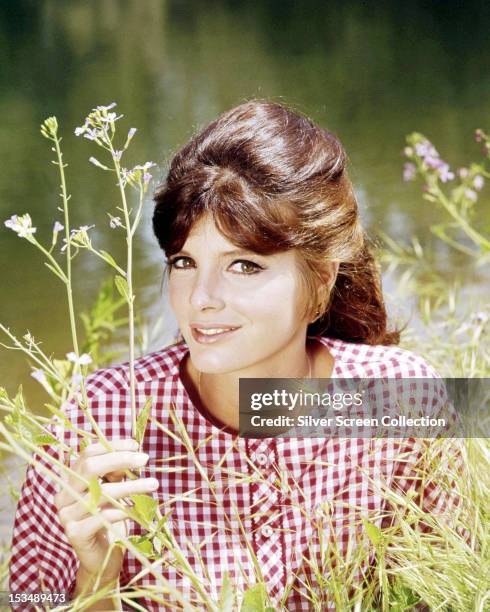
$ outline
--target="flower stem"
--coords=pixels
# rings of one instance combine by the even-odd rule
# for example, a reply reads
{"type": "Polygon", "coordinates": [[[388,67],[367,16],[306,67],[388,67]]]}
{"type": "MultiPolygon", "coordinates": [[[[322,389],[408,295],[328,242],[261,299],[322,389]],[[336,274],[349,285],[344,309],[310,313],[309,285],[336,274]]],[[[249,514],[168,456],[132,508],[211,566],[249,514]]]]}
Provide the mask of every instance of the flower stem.
{"type": "MultiPolygon", "coordinates": [[[[80,355],[76,323],[72,284],[71,250],[70,233],[69,208],[68,202],[70,198],[67,193],[65,173],[63,169],[67,166],[63,163],[63,154],[60,147],[60,140],[56,133],[53,138],[57,158],[56,163],[59,169],[61,194],[60,195],[63,205],[65,228],[66,250],[66,265],[65,282],[73,347],[77,358],[74,368],[75,374],[81,373],[80,369],[79,359],[80,355]]],[[[89,408],[88,395],[83,377],[80,384],[82,395],[82,400],[80,407],[90,422],[95,432],[102,443],[110,450],[110,446],[107,441],[102,431],[93,417],[89,408]]]]}

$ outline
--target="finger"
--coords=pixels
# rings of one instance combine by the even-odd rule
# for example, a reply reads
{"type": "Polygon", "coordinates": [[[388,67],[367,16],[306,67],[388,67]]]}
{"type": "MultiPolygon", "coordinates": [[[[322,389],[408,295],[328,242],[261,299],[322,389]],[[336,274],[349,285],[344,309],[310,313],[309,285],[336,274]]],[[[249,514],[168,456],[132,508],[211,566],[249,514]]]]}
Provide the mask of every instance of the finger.
{"type": "MultiPolygon", "coordinates": [[[[137,441],[131,438],[124,438],[122,439],[112,439],[108,440],[109,445],[113,451],[139,451],[139,445],[137,441]]],[[[107,448],[102,443],[99,442],[88,445],[79,455],[88,457],[100,455],[108,452],[107,448]]]]}
{"type": "MultiPolygon", "coordinates": [[[[81,493],[87,489],[87,485],[85,481],[89,481],[93,477],[101,477],[108,473],[123,471],[124,469],[142,467],[147,463],[149,457],[146,453],[142,453],[131,451],[118,451],[95,456],[85,457],[79,460],[74,468],[75,474],[70,474],[67,484],[77,492],[81,493]]],[[[59,509],[74,502],[76,499],[62,484],[60,492],[55,497],[55,505],[59,509]]]]}
{"type": "Polygon", "coordinates": [[[106,483],[101,486],[103,502],[107,500],[107,497],[111,497],[114,499],[119,499],[134,494],[142,494],[156,491],[159,487],[159,482],[154,478],[143,478],[141,479],[111,483],[106,483]]]}
{"type": "Polygon", "coordinates": [[[84,519],[80,521],[73,520],[67,523],[65,530],[65,534],[72,545],[81,547],[99,531],[105,527],[104,520],[112,524],[129,518],[124,511],[116,509],[108,509],[102,511],[98,514],[84,519]]]}

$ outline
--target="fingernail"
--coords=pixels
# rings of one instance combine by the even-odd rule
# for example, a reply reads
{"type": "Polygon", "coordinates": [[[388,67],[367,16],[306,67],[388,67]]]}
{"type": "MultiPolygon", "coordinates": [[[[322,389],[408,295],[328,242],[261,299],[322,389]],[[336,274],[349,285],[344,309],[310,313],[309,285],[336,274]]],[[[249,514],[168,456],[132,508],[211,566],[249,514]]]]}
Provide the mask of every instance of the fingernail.
{"type": "Polygon", "coordinates": [[[134,460],[134,464],[138,466],[142,466],[146,464],[149,459],[149,455],[145,453],[135,453],[134,460]]]}

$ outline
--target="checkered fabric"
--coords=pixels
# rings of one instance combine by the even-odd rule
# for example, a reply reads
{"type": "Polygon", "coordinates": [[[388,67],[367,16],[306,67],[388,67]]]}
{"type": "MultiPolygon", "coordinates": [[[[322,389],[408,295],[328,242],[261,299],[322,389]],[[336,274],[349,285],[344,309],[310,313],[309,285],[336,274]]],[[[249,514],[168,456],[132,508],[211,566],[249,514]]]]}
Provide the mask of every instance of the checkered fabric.
{"type": "MultiPolygon", "coordinates": [[[[138,407],[149,397],[153,398],[152,410],[142,449],[151,457],[142,475],[156,477],[161,483],[156,495],[163,514],[169,513],[168,528],[187,561],[190,569],[211,599],[218,600],[226,571],[240,594],[262,577],[275,609],[295,612],[333,608],[328,587],[328,561],[324,552],[328,544],[341,555],[333,564],[336,568],[360,546],[369,547],[362,519],[377,516],[371,520],[382,527],[391,515],[382,495],[383,485],[405,494],[421,484],[414,476],[414,467],[426,442],[418,439],[330,438],[242,438],[198,410],[189,397],[180,377],[179,364],[189,348],[183,341],[137,360],[136,369],[138,407]],[[186,429],[191,450],[183,437],[179,423],[186,429]],[[156,425],[157,421],[173,434],[165,433],[156,425]]],[[[58,488],[49,477],[29,464],[18,505],[14,524],[9,586],[12,591],[73,591],[79,562],[65,536],[52,499],[58,488]]],[[[333,338],[311,337],[327,346],[335,360],[332,377],[440,378],[436,371],[420,357],[402,348],[349,343],[333,338]]],[[[127,364],[99,370],[87,379],[87,388],[92,413],[107,438],[131,437],[128,373],[127,364]]],[[[174,558],[163,549],[158,572],[198,610],[205,609],[191,579],[180,570],[174,558]]],[[[418,501],[429,512],[448,512],[458,502],[449,491],[427,481],[418,501]]],[[[123,585],[143,568],[131,553],[126,553],[121,580],[123,585]]],[[[91,426],[75,403],[66,408],[67,419],[89,432],[91,426]]],[[[183,608],[171,595],[166,595],[167,604],[139,600],[146,610],[171,610],[183,608]]],[[[79,450],[75,434],[67,429],[63,434],[66,443],[79,450]]],[[[438,397],[426,399],[432,403],[445,401],[443,384],[438,397]]],[[[155,578],[145,576],[138,584],[155,584],[155,578]]],[[[131,523],[131,534],[140,534],[138,525],[131,523]]]]}

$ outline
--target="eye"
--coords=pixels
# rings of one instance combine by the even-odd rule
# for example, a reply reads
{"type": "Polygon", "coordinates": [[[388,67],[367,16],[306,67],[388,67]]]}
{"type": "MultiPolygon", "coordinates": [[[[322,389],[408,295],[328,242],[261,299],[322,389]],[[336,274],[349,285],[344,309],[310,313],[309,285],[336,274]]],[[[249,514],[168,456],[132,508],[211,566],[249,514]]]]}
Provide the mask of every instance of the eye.
{"type": "Polygon", "coordinates": [[[255,274],[264,269],[257,264],[251,261],[247,260],[237,260],[233,262],[232,266],[238,266],[242,269],[237,270],[238,273],[248,275],[255,274]]]}
{"type": "Polygon", "coordinates": [[[188,257],[181,256],[175,257],[167,260],[167,265],[171,268],[180,269],[184,269],[192,267],[192,259],[188,257]]]}

